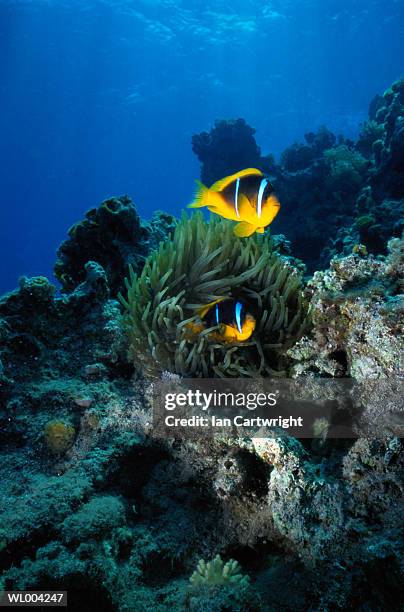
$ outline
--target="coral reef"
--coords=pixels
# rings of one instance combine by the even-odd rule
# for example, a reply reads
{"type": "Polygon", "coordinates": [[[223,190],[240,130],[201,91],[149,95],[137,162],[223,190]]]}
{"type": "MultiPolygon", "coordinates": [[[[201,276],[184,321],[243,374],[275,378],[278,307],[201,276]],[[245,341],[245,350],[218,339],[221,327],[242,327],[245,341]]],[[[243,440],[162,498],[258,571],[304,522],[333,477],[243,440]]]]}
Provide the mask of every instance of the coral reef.
{"type": "Polygon", "coordinates": [[[69,231],[69,238],[61,244],[57,252],[57,260],[55,264],[55,274],[61,283],[64,291],[71,291],[85,280],[85,264],[89,261],[97,262],[104,268],[112,296],[116,296],[118,291],[122,289],[122,280],[126,274],[129,264],[137,271],[142,268],[145,259],[150,251],[156,248],[161,240],[165,239],[175,226],[175,220],[171,215],[159,211],[155,212],[150,222],[142,222],[139,217],[129,196],[122,196],[104,201],[98,208],[93,208],[87,212],[84,220],[74,225],[69,231]]]}
{"type": "Polygon", "coordinates": [[[397,358],[402,349],[403,322],[402,275],[404,261],[403,242],[396,238],[391,240],[388,245],[388,255],[383,261],[371,256],[363,257],[359,254],[353,254],[344,258],[334,258],[331,262],[329,270],[315,273],[307,288],[307,292],[310,296],[310,308],[312,321],[316,332],[311,338],[303,337],[288,353],[298,361],[294,373],[299,375],[311,372],[323,375],[340,376],[350,376],[358,380],[379,377],[388,377],[399,374],[400,364],[397,358]]]}
{"type": "Polygon", "coordinates": [[[243,122],[221,121],[210,131],[193,137],[193,148],[202,163],[201,177],[209,183],[243,167],[255,166],[270,174],[276,192],[282,205],[282,211],[271,226],[273,231],[285,234],[291,242],[293,254],[304,262],[310,272],[327,267],[331,258],[338,254],[348,255],[355,244],[362,243],[370,253],[386,254],[387,241],[391,236],[400,237],[403,228],[404,208],[404,128],[403,124],[404,106],[404,80],[398,80],[381,96],[377,96],[369,107],[369,120],[363,124],[358,140],[354,142],[333,134],[323,126],[316,131],[305,134],[305,143],[295,143],[283,152],[278,164],[269,156],[263,158],[253,136],[255,131],[243,122]]]}
{"type": "Polygon", "coordinates": [[[324,159],[328,167],[329,171],[326,178],[326,186],[333,192],[339,191],[344,197],[351,192],[356,193],[362,182],[364,174],[368,165],[365,158],[358,152],[349,148],[347,145],[343,144],[324,151],[324,159]]]}
{"type": "MultiPolygon", "coordinates": [[[[294,438],[212,440],[207,443],[156,440],[152,436],[147,396],[124,358],[126,348],[119,330],[120,312],[115,301],[109,299],[105,275],[91,265],[88,280],[68,296],[56,297],[52,286],[42,278],[22,280],[20,289],[0,300],[3,376],[8,382],[1,395],[2,434],[0,492],[2,525],[0,555],[3,587],[16,589],[55,588],[68,590],[70,607],[109,610],[187,609],[191,610],[346,609],[355,607],[357,600],[371,608],[399,610],[402,499],[400,442],[396,438],[303,444],[294,438]],[[250,587],[190,585],[188,580],[200,558],[211,559],[216,555],[237,561],[251,578],[250,587]],[[45,425],[55,419],[75,424],[76,434],[73,445],[62,457],[41,452],[45,425]]],[[[313,330],[291,350],[297,372],[337,373],[333,360],[344,370],[340,341],[347,342],[347,365],[359,375],[359,363],[371,356],[383,375],[396,372],[396,344],[387,354],[398,321],[397,298],[400,279],[400,243],[393,239],[387,259],[353,256],[334,261],[329,272],[318,274],[307,289],[315,313],[313,330]],[[351,327],[346,333],[342,324],[333,326],[334,317],[325,296],[329,291],[343,295],[336,303],[347,317],[353,304],[344,308],[342,299],[369,300],[370,318],[382,317],[383,333],[369,339],[355,310],[351,327]]]]}
{"type": "Polygon", "coordinates": [[[128,312],[128,330],[130,335],[131,355],[134,361],[143,365],[150,374],[167,370],[185,376],[266,376],[279,374],[285,366],[284,353],[301,334],[305,323],[305,307],[301,295],[301,279],[297,271],[273,252],[270,240],[257,235],[244,241],[235,237],[228,222],[213,219],[207,224],[201,214],[195,214],[188,220],[185,216],[176,228],[173,238],[161,244],[159,250],[149,257],[139,278],[133,273],[128,283],[128,297],[123,302],[128,312]],[[256,330],[247,342],[229,343],[203,331],[195,336],[189,330],[199,317],[194,311],[220,297],[232,297],[248,304],[256,319],[256,330]]]}
{"type": "Polygon", "coordinates": [[[379,132],[378,137],[373,143],[372,148],[375,161],[375,167],[371,181],[372,190],[377,202],[387,197],[396,200],[404,197],[404,122],[403,118],[404,100],[404,80],[398,80],[378,99],[377,110],[373,110],[375,123],[379,132]]]}
{"type": "MultiPolygon", "coordinates": [[[[362,155],[368,159],[371,159],[373,156],[375,151],[373,146],[376,141],[380,141],[383,137],[383,124],[377,123],[374,119],[370,119],[362,125],[360,134],[356,144],[356,148],[362,155]]],[[[369,117],[371,113],[371,109],[369,109],[369,117]]]]}
{"type": "MultiPolygon", "coordinates": [[[[155,336],[147,336],[155,312],[160,336],[163,340],[169,326],[161,314],[181,303],[179,284],[191,280],[181,320],[192,319],[195,306],[220,294],[226,279],[226,294],[246,286],[266,301],[273,292],[272,305],[281,330],[286,317],[278,303],[292,299],[290,313],[298,303],[307,303],[312,321],[301,338],[283,336],[281,348],[269,347],[268,361],[286,360],[294,377],[312,381],[351,376],[359,385],[371,380],[380,392],[384,381],[398,381],[403,319],[402,294],[403,244],[397,235],[402,197],[398,175],[402,89],[399,83],[371,104],[369,125],[356,144],[337,139],[325,129],[305,136],[309,151],[294,146],[277,169],[279,187],[283,180],[286,200],[295,188],[295,224],[301,214],[303,228],[313,240],[312,264],[331,235],[338,244],[326,243],[331,264],[308,280],[301,299],[300,274],[294,271],[296,233],[272,238],[256,237],[247,243],[235,240],[224,222],[204,223],[200,217],[181,221],[172,239],[166,241],[170,218],[153,240],[166,240],[141,269],[153,239],[144,248],[118,221],[112,233],[93,212],[94,227],[86,218],[82,237],[72,236],[59,269],[66,274],[62,296],[45,277],[22,278],[18,289],[0,298],[0,585],[2,589],[67,590],[69,607],[74,610],[136,611],[297,610],[402,610],[403,522],[403,444],[394,429],[402,425],[402,413],[393,414],[382,393],[378,399],[364,393],[365,419],[383,418],[391,429],[389,436],[328,440],[326,422],[317,422],[318,439],[298,440],[292,437],[220,437],[204,440],[160,439],[153,434],[150,389],[142,372],[141,352],[154,369],[155,336]],[[363,181],[338,219],[332,212],[338,196],[328,193],[325,152],[338,148],[352,160],[359,154],[367,159],[363,181]],[[135,270],[129,290],[141,299],[142,316],[131,303],[140,331],[136,362],[127,359],[128,345],[120,304],[115,298],[131,261],[135,270]],[[309,203],[320,202],[331,226],[326,229],[309,203]],[[214,559],[202,565],[190,585],[190,578],[201,559],[214,559]],[[212,572],[218,585],[208,584],[212,572]]],[[[122,203],[117,208],[130,214],[131,205],[122,203]]]]}
{"type": "Polygon", "coordinates": [[[204,184],[210,185],[227,175],[232,174],[244,168],[251,167],[258,168],[265,172],[270,172],[274,164],[272,156],[262,157],[254,137],[255,129],[252,128],[242,119],[228,121],[224,120],[217,121],[210,132],[203,132],[192,137],[192,149],[202,164],[201,173],[201,179],[204,184]]]}

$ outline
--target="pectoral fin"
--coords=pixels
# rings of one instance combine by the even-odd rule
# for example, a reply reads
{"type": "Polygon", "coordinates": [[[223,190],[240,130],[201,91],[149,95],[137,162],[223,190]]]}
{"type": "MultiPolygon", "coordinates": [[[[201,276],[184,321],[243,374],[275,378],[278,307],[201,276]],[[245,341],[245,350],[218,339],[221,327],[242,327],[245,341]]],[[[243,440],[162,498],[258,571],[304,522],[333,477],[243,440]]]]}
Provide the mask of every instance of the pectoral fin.
{"type": "Polygon", "coordinates": [[[217,204],[216,203],[212,205],[208,205],[208,210],[226,219],[234,220],[238,220],[236,213],[233,206],[232,206],[227,202],[218,194],[214,194],[220,198],[217,204]]]}
{"type": "Polygon", "coordinates": [[[234,234],[239,237],[247,237],[253,234],[256,230],[256,226],[244,221],[239,223],[238,223],[234,229],[234,234]]]}
{"type": "Polygon", "coordinates": [[[238,199],[239,217],[249,224],[253,224],[256,219],[256,214],[255,209],[252,205],[249,199],[242,193],[240,193],[238,199]]]}

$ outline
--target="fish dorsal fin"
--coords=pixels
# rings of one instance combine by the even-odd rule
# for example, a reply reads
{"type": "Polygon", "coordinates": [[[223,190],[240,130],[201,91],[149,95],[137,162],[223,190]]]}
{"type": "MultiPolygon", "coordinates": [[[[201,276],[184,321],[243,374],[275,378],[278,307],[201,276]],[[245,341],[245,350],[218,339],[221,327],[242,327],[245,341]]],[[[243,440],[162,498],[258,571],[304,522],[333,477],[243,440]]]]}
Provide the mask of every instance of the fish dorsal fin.
{"type": "Polygon", "coordinates": [[[211,302],[200,307],[196,307],[196,312],[200,319],[203,319],[209,311],[212,308],[221,302],[229,298],[226,297],[221,297],[211,302]]]}
{"type": "Polygon", "coordinates": [[[212,185],[210,189],[217,192],[222,191],[227,187],[233,182],[239,178],[240,179],[249,176],[263,176],[263,174],[260,170],[253,168],[247,168],[236,173],[228,176],[216,182],[212,185]]]}

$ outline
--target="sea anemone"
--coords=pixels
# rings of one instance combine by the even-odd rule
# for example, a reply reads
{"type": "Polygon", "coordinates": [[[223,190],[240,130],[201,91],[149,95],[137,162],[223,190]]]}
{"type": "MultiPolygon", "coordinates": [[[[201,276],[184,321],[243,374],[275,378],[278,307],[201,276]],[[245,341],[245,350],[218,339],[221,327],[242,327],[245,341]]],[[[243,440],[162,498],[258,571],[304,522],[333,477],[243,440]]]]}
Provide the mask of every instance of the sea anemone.
{"type": "Polygon", "coordinates": [[[129,336],[131,357],[136,364],[141,365],[149,375],[157,376],[165,370],[187,377],[250,377],[283,375],[287,364],[285,352],[302,334],[306,319],[306,309],[302,295],[300,274],[285,260],[274,252],[270,238],[265,235],[255,235],[243,240],[234,236],[232,224],[219,218],[205,222],[202,213],[196,213],[189,220],[184,214],[172,238],[160,244],[159,249],[149,256],[139,277],[130,268],[130,278],[126,280],[127,298],[119,296],[127,311],[126,324],[129,336]],[[236,299],[248,304],[256,320],[256,327],[249,341],[233,343],[221,342],[211,328],[205,329],[195,336],[189,331],[198,320],[198,309],[221,297],[236,299]]]}

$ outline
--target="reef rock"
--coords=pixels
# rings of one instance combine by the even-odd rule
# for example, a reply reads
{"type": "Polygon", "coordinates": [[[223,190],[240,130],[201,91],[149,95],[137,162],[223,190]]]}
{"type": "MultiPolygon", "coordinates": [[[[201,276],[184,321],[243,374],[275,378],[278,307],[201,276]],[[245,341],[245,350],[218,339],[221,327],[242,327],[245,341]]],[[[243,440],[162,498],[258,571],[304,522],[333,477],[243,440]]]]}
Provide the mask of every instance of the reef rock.
{"type": "MultiPolygon", "coordinates": [[[[299,440],[274,432],[274,438],[160,439],[153,434],[150,387],[127,357],[128,342],[119,302],[114,299],[130,264],[139,271],[150,248],[166,235],[175,222],[171,216],[157,216],[154,230],[141,222],[127,198],[117,198],[90,212],[60,249],[57,270],[65,291],[61,296],[45,277],[23,278],[18,289],[0,299],[0,589],[67,589],[70,608],[126,612],[154,610],[331,610],[401,610],[402,570],[403,461],[402,444],[397,435],[346,440],[299,440]],[[199,559],[213,560],[219,554],[224,571],[237,568],[236,576],[249,576],[251,584],[232,584],[189,583],[199,559]]],[[[327,259],[339,251],[326,270],[316,272],[304,291],[312,321],[301,339],[287,350],[294,376],[315,379],[349,377],[360,383],[370,379],[377,383],[398,379],[403,320],[402,291],[403,246],[396,234],[402,195],[392,174],[400,165],[402,88],[398,83],[372,104],[369,124],[356,144],[336,138],[325,129],[306,135],[306,145],[293,146],[273,172],[287,209],[285,236],[276,240],[283,258],[291,259],[301,223],[307,238],[300,250],[313,265],[322,249],[328,248],[327,259]],[[368,249],[380,252],[389,237],[386,255],[367,254],[368,249]],[[359,176],[352,189],[346,179],[355,172],[359,176]]],[[[235,128],[249,144],[252,157],[241,164],[264,166],[250,130],[243,122],[235,128]]],[[[203,139],[208,183],[229,170],[223,165],[218,176],[209,177],[210,144],[203,139]]],[[[384,407],[365,396],[370,420],[384,407]]],[[[214,135],[216,141],[230,126],[222,125],[214,135]]],[[[284,282],[290,271],[287,266],[279,279],[284,282]]],[[[256,276],[250,265],[244,279],[256,276]]]]}
{"type": "Polygon", "coordinates": [[[334,258],[331,262],[329,270],[315,273],[307,288],[307,293],[310,298],[310,309],[313,327],[311,334],[302,338],[288,353],[296,360],[295,375],[313,373],[337,377],[349,376],[357,380],[398,375],[400,367],[398,356],[402,350],[403,301],[402,296],[403,242],[399,239],[392,239],[388,245],[388,256],[384,259],[354,254],[344,258],[334,258]]]}
{"type": "Polygon", "coordinates": [[[192,137],[192,149],[202,164],[201,173],[201,181],[209,186],[221,178],[247,167],[257,167],[269,173],[274,165],[274,159],[270,156],[263,158],[254,137],[255,129],[249,126],[243,118],[236,120],[224,120],[216,121],[214,127],[208,132],[203,132],[192,137]]]}
{"type": "Polygon", "coordinates": [[[393,199],[403,199],[404,193],[404,80],[397,80],[378,100],[374,121],[379,130],[378,137],[372,144],[373,153],[375,161],[375,168],[371,182],[374,193],[377,200],[387,196],[393,199]]]}
{"type": "Polygon", "coordinates": [[[305,142],[293,144],[282,153],[278,164],[271,156],[262,156],[253,136],[255,131],[242,120],[217,122],[212,131],[193,136],[193,149],[201,162],[201,179],[208,184],[242,168],[254,166],[269,174],[282,207],[272,226],[273,230],[285,234],[291,242],[293,254],[304,261],[310,273],[321,267],[326,268],[334,255],[348,255],[356,245],[363,244],[370,253],[385,254],[389,237],[399,237],[403,228],[404,208],[404,81],[398,80],[382,96],[378,96],[369,107],[369,120],[363,124],[357,142],[335,135],[322,125],[317,132],[305,133],[305,142]]]}
{"type": "Polygon", "coordinates": [[[175,227],[175,218],[160,211],[155,212],[150,222],[141,221],[132,202],[127,195],[106,200],[97,208],[93,208],[87,212],[84,220],[75,224],[69,231],[69,238],[61,244],[57,252],[57,260],[55,264],[55,274],[61,283],[63,291],[71,291],[85,280],[85,266],[90,260],[101,265],[105,271],[111,295],[116,296],[123,287],[122,283],[130,264],[136,271],[140,271],[147,256],[175,227]]]}

